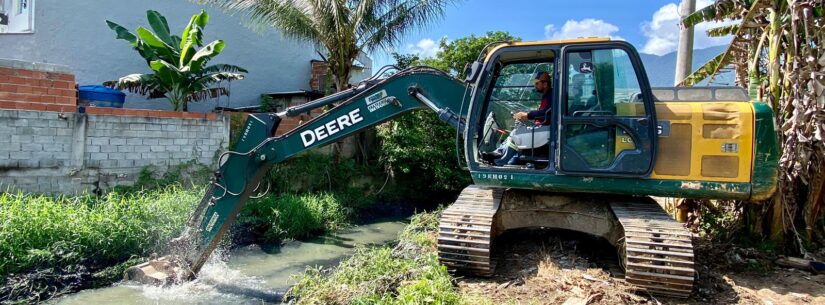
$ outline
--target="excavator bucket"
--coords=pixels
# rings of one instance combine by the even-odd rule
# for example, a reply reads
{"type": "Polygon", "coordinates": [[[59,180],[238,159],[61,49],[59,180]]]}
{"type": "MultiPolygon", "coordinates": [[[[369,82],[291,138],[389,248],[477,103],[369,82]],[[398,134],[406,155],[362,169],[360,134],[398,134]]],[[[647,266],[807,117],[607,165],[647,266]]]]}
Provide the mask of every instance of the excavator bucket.
{"type": "Polygon", "coordinates": [[[190,279],[194,274],[183,266],[187,264],[182,264],[178,258],[170,255],[150,260],[147,262],[128,268],[124,274],[124,279],[128,281],[133,281],[149,285],[166,286],[190,279]]]}

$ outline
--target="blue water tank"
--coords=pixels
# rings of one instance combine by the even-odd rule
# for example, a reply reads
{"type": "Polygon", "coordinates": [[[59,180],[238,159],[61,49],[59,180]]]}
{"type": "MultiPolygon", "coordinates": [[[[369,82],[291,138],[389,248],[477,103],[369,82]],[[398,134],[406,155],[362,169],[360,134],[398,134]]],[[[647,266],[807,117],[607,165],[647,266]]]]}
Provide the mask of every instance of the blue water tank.
{"type": "Polygon", "coordinates": [[[79,101],[80,105],[87,106],[103,107],[122,108],[125,101],[125,94],[121,91],[98,85],[85,85],[83,86],[79,86],[79,101]]]}

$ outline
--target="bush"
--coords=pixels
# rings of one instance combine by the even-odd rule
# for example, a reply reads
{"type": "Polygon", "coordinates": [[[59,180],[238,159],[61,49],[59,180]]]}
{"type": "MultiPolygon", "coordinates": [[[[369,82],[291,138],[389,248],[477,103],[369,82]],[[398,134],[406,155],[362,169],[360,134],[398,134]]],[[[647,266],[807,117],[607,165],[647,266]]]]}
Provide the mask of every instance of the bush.
{"type": "Polygon", "coordinates": [[[38,268],[62,267],[82,263],[92,267],[108,266],[124,261],[134,255],[141,256],[156,250],[182,229],[188,215],[203,193],[202,189],[186,190],[173,186],[162,189],[129,194],[111,193],[102,198],[90,196],[70,197],[65,196],[53,197],[38,195],[0,193],[0,219],[4,220],[0,228],[0,275],[38,268]]]}
{"type": "Polygon", "coordinates": [[[292,194],[271,195],[260,199],[250,201],[240,214],[238,220],[238,225],[250,227],[258,238],[265,242],[277,242],[287,239],[302,238],[337,229],[348,224],[352,214],[352,209],[347,207],[337,198],[333,195],[325,193],[319,194],[304,194],[300,195],[292,194]]]}
{"type": "Polygon", "coordinates": [[[456,130],[439,120],[435,114],[430,111],[423,111],[419,110],[402,116],[395,120],[382,125],[378,127],[378,134],[383,143],[380,152],[380,159],[383,164],[392,171],[395,176],[399,193],[428,198],[412,198],[415,199],[432,199],[432,193],[456,193],[472,182],[469,172],[459,166],[458,161],[456,154],[456,130]]]}
{"type": "Polygon", "coordinates": [[[297,156],[279,164],[274,165],[269,174],[268,179],[272,185],[272,189],[281,192],[328,192],[347,191],[353,188],[358,189],[371,186],[370,183],[357,183],[360,179],[364,178],[368,179],[372,176],[380,173],[380,169],[358,165],[352,160],[337,160],[332,156],[310,152],[297,156]]]}

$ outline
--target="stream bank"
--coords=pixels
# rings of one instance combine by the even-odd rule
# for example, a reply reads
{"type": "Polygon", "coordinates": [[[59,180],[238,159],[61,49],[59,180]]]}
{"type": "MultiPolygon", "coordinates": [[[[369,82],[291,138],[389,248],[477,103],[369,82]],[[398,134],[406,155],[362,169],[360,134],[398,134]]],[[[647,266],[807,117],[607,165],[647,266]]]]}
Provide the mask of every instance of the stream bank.
{"type": "Polygon", "coordinates": [[[293,284],[293,276],[302,273],[307,267],[318,266],[332,266],[353,253],[356,248],[369,245],[380,245],[395,240],[399,231],[407,224],[400,219],[385,219],[374,223],[343,229],[337,232],[301,241],[292,241],[282,245],[261,246],[250,245],[215,254],[205,266],[196,280],[182,284],[165,288],[131,283],[118,283],[110,287],[86,290],[53,300],[52,304],[175,304],[256,304],[277,302],[287,288],[293,284]]]}

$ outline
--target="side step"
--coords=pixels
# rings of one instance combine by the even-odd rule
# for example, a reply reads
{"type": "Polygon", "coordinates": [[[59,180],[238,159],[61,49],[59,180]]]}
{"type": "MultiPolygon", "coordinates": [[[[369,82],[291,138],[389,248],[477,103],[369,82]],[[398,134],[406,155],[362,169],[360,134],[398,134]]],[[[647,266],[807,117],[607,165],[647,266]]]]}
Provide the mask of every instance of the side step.
{"type": "Polygon", "coordinates": [[[495,262],[491,261],[490,250],[494,236],[493,227],[496,212],[500,206],[503,190],[471,185],[464,189],[456,201],[450,207],[443,211],[440,219],[438,239],[438,252],[439,262],[447,267],[451,272],[466,273],[481,276],[491,276],[495,267],[495,262]]]}
{"type": "Polygon", "coordinates": [[[693,247],[690,235],[682,226],[667,214],[655,202],[612,202],[610,206],[624,229],[624,241],[619,243],[619,251],[621,262],[625,268],[625,280],[629,283],[646,290],[652,294],[683,298],[687,298],[691,293],[695,276],[693,247]]]}

